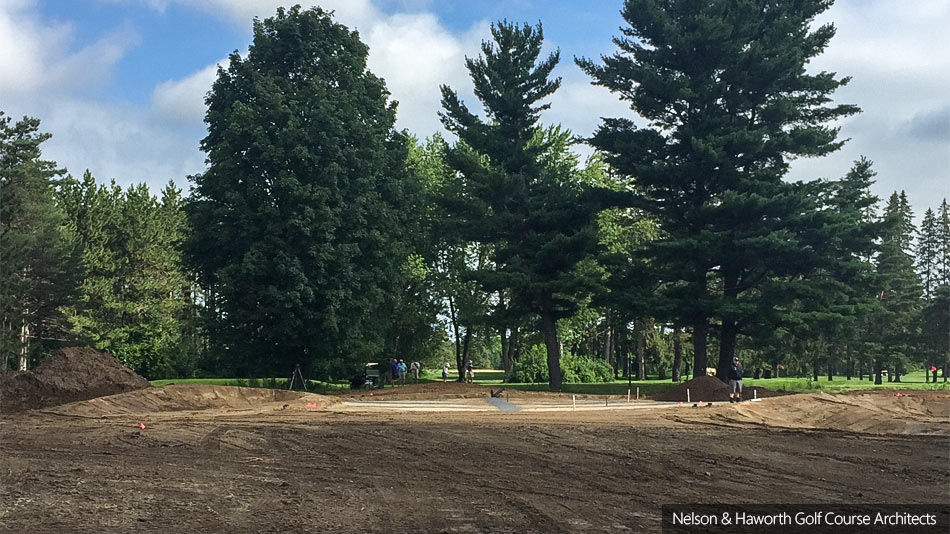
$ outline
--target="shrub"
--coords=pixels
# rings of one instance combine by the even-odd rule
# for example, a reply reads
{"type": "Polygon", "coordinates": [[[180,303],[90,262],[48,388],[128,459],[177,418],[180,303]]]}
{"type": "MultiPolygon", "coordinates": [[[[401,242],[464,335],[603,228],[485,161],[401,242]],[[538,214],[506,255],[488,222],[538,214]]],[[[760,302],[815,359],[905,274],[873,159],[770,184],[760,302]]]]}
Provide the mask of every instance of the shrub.
{"type": "MultiPolygon", "coordinates": [[[[607,361],[563,353],[561,359],[562,382],[567,383],[594,383],[611,381],[613,377],[613,371],[607,361]]],[[[516,361],[509,376],[508,382],[544,383],[549,381],[546,351],[544,345],[534,345],[516,361]]]]}
{"type": "Polygon", "coordinates": [[[547,367],[546,352],[543,345],[534,345],[516,360],[509,375],[508,381],[515,383],[545,383],[549,381],[549,376],[547,367]]]}

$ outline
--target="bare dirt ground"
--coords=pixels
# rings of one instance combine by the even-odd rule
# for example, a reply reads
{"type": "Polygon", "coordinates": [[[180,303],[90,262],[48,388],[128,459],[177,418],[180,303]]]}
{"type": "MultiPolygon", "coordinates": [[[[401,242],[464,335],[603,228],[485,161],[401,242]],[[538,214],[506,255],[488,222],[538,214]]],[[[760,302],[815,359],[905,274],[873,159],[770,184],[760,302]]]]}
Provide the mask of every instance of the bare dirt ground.
{"type": "Polygon", "coordinates": [[[670,406],[654,409],[570,410],[570,395],[511,392],[511,406],[564,405],[564,411],[501,410],[486,406],[486,388],[455,384],[429,384],[388,390],[383,394],[356,393],[335,397],[277,391],[205,386],[152,388],[34,411],[0,415],[0,532],[659,532],[662,503],[946,503],[950,494],[950,392],[867,393],[851,395],[795,395],[733,405],[719,402],[710,407],[670,406]],[[384,400],[481,407],[476,411],[408,411],[378,402],[384,400]]]}

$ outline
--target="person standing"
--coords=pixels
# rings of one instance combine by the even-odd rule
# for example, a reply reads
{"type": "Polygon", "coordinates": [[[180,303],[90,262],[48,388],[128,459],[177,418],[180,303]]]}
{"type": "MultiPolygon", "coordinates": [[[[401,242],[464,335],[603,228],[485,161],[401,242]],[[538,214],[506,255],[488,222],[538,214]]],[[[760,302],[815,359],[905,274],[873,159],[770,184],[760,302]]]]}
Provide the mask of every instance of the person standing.
{"type": "Polygon", "coordinates": [[[398,363],[396,359],[392,359],[391,364],[390,371],[388,376],[390,385],[394,386],[396,380],[398,376],[398,363]]]}
{"type": "Polygon", "coordinates": [[[465,375],[466,382],[470,383],[474,383],[474,374],[472,362],[471,360],[468,360],[466,364],[465,375]]]}
{"type": "Polygon", "coordinates": [[[738,356],[734,356],[732,364],[729,371],[728,382],[730,389],[730,402],[741,402],[742,384],[742,370],[738,356]]]}
{"type": "Polygon", "coordinates": [[[405,384],[406,373],[407,371],[407,367],[404,360],[399,360],[398,367],[397,365],[398,370],[398,374],[401,384],[405,384]]]}
{"type": "Polygon", "coordinates": [[[420,369],[420,363],[417,361],[413,361],[410,366],[411,374],[414,382],[418,382],[420,369]]]}
{"type": "Polygon", "coordinates": [[[448,369],[449,371],[448,365],[445,361],[443,364],[442,370],[442,374],[443,382],[447,382],[448,374],[448,369]]]}

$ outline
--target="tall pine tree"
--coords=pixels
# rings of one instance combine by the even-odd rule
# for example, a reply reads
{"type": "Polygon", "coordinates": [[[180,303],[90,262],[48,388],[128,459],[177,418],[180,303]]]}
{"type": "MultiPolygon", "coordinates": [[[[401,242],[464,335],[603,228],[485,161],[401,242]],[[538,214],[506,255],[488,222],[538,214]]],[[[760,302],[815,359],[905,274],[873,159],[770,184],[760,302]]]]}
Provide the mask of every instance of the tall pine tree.
{"type": "Polygon", "coordinates": [[[600,65],[584,58],[577,62],[598,84],[617,92],[649,125],[640,129],[629,119],[608,119],[595,134],[591,144],[609,154],[608,161],[645,193],[643,207],[656,217],[664,235],[649,247],[648,254],[663,283],[665,296],[675,304],[676,322],[693,325],[695,373],[702,374],[707,366],[707,334],[711,318],[720,322],[719,370],[725,370],[734,352],[738,333],[752,324],[764,307],[762,285],[777,277],[791,276],[810,269],[809,259],[799,256],[810,229],[810,213],[817,209],[814,188],[783,182],[791,158],[818,157],[838,149],[842,144],[830,122],[859,111],[854,105],[830,105],[832,92],[849,81],[827,72],[806,74],[806,64],[824,50],[836,31],[830,23],[812,29],[813,20],[832,5],[828,0],[791,2],[784,0],[627,0],[622,13],[628,25],[615,40],[620,52],[603,59],[600,65]]]}
{"type": "Polygon", "coordinates": [[[59,338],[66,329],[58,308],[71,302],[82,274],[78,260],[78,250],[63,214],[54,201],[55,186],[63,171],[56,168],[55,162],[42,159],[41,144],[50,138],[49,134],[39,133],[39,119],[25,118],[14,123],[0,111],[0,372],[7,370],[10,362],[16,359],[20,370],[26,370],[30,362],[42,352],[44,338],[59,338]]]}
{"type": "Polygon", "coordinates": [[[921,278],[925,300],[930,301],[940,280],[939,266],[940,240],[938,230],[937,219],[932,209],[928,208],[925,213],[918,234],[917,245],[915,250],[918,269],[921,278]]]}
{"type": "Polygon", "coordinates": [[[883,368],[890,368],[899,377],[908,362],[916,356],[921,298],[921,284],[914,265],[913,257],[909,254],[910,238],[913,228],[913,216],[905,194],[894,192],[889,199],[883,216],[884,230],[880,251],[876,259],[876,274],[879,292],[877,297],[880,305],[878,312],[873,316],[873,335],[877,342],[877,351],[875,365],[875,384],[881,384],[883,368]]]}
{"type": "Polygon", "coordinates": [[[547,354],[550,389],[559,390],[562,382],[557,321],[574,313],[582,300],[599,286],[599,279],[583,265],[596,249],[596,204],[592,189],[581,182],[576,157],[569,153],[570,134],[557,128],[543,129],[538,127],[539,114],[550,106],[541,102],[557,90],[561,80],[550,76],[559,59],[558,51],[540,60],[543,37],[542,26],[517,25],[503,21],[492,26],[493,41],[482,43],[482,56],[465,62],[489,121],[483,121],[466,107],[451,88],[442,86],[443,125],[459,137],[459,143],[448,153],[448,162],[461,176],[461,195],[453,207],[454,225],[467,240],[492,245],[490,262],[475,275],[484,288],[493,294],[506,291],[515,308],[529,311],[539,317],[547,354]]]}

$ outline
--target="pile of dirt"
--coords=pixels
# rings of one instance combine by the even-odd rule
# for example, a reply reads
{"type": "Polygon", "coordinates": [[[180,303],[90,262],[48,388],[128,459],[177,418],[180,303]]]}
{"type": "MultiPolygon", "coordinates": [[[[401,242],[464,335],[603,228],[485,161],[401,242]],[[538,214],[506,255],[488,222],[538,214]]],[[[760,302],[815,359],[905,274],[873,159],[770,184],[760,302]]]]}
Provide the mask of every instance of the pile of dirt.
{"type": "Polygon", "coordinates": [[[46,412],[81,417],[103,417],[128,415],[157,414],[169,412],[200,412],[209,415],[216,413],[252,412],[257,413],[307,411],[324,408],[339,401],[331,397],[286,390],[206,385],[167,385],[87,400],[45,410],[46,412]]]}
{"type": "MultiPolygon", "coordinates": [[[[728,385],[715,377],[706,375],[679,384],[667,392],[655,396],[655,400],[660,401],[685,402],[689,401],[694,402],[700,401],[705,402],[728,401],[730,389],[728,385]],[[689,399],[687,399],[687,390],[689,390],[689,399]]],[[[762,398],[783,395],[783,392],[778,392],[759,386],[748,386],[743,388],[743,399],[762,398]]]]}
{"type": "Polygon", "coordinates": [[[950,436],[950,428],[947,424],[947,415],[950,411],[950,395],[927,395],[932,392],[912,392],[900,394],[890,391],[874,391],[849,394],[827,394],[797,395],[755,403],[741,403],[732,410],[719,414],[719,419],[735,423],[747,423],[784,428],[829,430],[871,434],[931,435],[950,436]]]}
{"type": "Polygon", "coordinates": [[[121,364],[111,354],[86,347],[73,347],[59,350],[49,359],[37,367],[34,371],[9,373],[0,377],[0,412],[11,412],[42,408],[150,387],[149,382],[121,364]]]}

